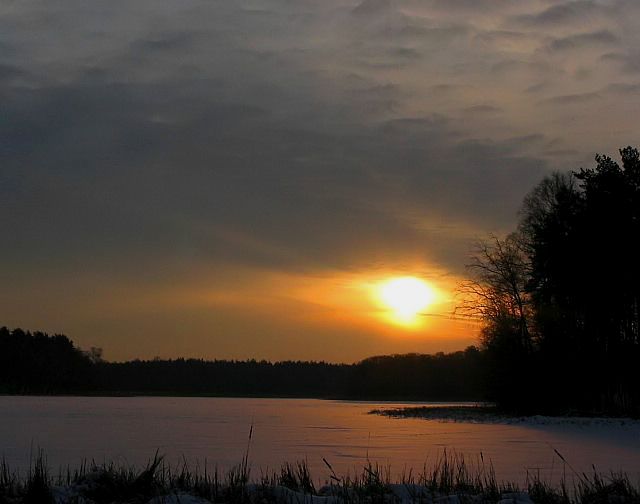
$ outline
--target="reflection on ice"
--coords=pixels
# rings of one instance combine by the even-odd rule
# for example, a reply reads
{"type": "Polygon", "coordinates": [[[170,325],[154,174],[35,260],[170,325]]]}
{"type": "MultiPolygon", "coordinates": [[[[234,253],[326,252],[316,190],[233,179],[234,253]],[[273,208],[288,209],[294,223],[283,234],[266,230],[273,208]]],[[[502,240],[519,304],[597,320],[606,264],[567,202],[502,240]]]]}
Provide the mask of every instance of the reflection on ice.
{"type": "Polygon", "coordinates": [[[250,446],[250,461],[254,470],[278,468],[285,461],[306,460],[315,478],[325,479],[329,476],[322,459],[326,458],[339,473],[360,471],[368,460],[391,468],[391,473],[399,475],[407,468],[421,469],[425,463],[434,462],[444,449],[465,455],[470,462],[481,456],[494,465],[498,479],[524,481],[528,472],[554,479],[560,476],[564,466],[555,449],[578,471],[591,471],[592,463],[599,471],[626,470],[632,479],[640,477],[640,423],[611,421],[487,423],[445,422],[415,418],[397,419],[367,414],[371,409],[410,406],[405,404],[346,402],[298,399],[195,398],[145,397],[113,398],[75,397],[0,397],[0,451],[10,465],[24,471],[28,469],[30,455],[39,447],[46,451],[50,467],[77,465],[83,460],[126,462],[141,465],[158,449],[170,463],[179,463],[183,456],[190,462],[228,468],[238,463],[246,451],[249,430],[253,424],[253,436],[250,446]]]}

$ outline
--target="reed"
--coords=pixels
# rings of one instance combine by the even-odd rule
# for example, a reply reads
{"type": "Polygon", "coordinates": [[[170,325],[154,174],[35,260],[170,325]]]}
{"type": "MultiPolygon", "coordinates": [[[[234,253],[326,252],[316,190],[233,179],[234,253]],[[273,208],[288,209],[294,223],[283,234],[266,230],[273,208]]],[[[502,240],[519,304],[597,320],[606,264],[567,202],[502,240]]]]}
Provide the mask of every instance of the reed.
{"type": "Polygon", "coordinates": [[[192,466],[185,459],[179,464],[172,466],[157,452],[143,468],[109,463],[85,462],[75,469],[66,468],[53,477],[48,467],[45,454],[39,450],[25,478],[13,471],[3,459],[0,463],[0,504],[35,503],[42,504],[55,503],[178,503],[188,495],[218,504],[299,504],[342,503],[395,504],[449,502],[468,503],[526,502],[558,504],[640,503],[640,490],[625,474],[615,473],[604,475],[595,471],[591,474],[571,474],[554,485],[535,475],[529,475],[522,489],[516,483],[498,481],[490,461],[485,461],[483,454],[471,460],[459,454],[445,451],[432,462],[418,471],[412,468],[406,469],[399,478],[392,478],[390,468],[370,462],[352,474],[339,475],[325,459],[329,474],[324,483],[313,478],[306,460],[283,464],[279,470],[263,473],[256,481],[250,478],[249,449],[237,466],[225,471],[198,464],[192,466]]]}

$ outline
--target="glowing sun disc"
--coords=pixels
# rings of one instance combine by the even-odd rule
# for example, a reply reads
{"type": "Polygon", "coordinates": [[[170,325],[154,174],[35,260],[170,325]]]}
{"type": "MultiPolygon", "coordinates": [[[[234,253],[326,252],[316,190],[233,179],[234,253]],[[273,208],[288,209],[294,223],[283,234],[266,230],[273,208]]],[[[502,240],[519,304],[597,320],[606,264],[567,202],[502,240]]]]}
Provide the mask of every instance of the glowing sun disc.
{"type": "Polygon", "coordinates": [[[380,297],[382,301],[393,313],[395,317],[401,321],[409,322],[414,320],[418,314],[433,302],[435,296],[434,292],[426,282],[414,277],[402,277],[391,279],[380,286],[380,297]]]}

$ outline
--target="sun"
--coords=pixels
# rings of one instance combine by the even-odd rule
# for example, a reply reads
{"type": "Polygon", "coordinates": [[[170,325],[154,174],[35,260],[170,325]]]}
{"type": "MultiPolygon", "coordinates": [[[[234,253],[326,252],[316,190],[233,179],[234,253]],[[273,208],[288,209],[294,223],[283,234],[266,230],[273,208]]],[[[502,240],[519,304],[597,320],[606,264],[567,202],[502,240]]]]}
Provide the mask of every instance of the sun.
{"type": "Polygon", "coordinates": [[[394,322],[409,326],[417,324],[420,314],[435,300],[435,292],[427,283],[416,277],[408,276],[393,278],[382,283],[379,287],[379,297],[383,304],[391,311],[392,319],[394,322]]]}

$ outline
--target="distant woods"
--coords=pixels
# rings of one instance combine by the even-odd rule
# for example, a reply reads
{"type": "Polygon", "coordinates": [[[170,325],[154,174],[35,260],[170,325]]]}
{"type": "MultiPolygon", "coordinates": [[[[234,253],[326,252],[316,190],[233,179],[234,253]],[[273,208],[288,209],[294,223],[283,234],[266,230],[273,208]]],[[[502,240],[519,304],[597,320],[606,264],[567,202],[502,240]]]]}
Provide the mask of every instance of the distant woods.
{"type": "Polygon", "coordinates": [[[41,332],[32,333],[17,329],[11,331],[5,327],[0,327],[0,393],[52,393],[85,389],[91,386],[93,360],[89,355],[78,350],[66,336],[58,334],[51,335],[41,332]]]}
{"type": "Polygon", "coordinates": [[[346,399],[479,400],[483,395],[482,387],[477,378],[481,373],[482,360],[480,352],[473,347],[449,354],[424,355],[414,354],[373,357],[354,364],[337,364],[295,361],[275,362],[249,360],[241,361],[186,359],[135,361],[113,363],[102,360],[99,348],[83,353],[65,335],[51,335],[1,327],[0,332],[0,393],[19,394],[120,394],[288,397],[340,398],[346,399]]]}
{"type": "Polygon", "coordinates": [[[597,155],[595,168],[565,174],[555,173],[542,180],[524,200],[517,230],[505,238],[496,237],[479,244],[468,267],[471,280],[461,287],[464,299],[458,310],[483,319],[482,344],[488,362],[487,393],[502,406],[516,410],[565,412],[569,410],[615,414],[640,414],[640,379],[637,368],[640,358],[640,221],[640,157],[637,149],[629,147],[620,150],[621,164],[606,156],[597,155]]]}

